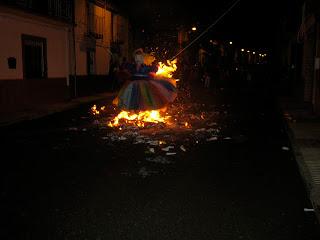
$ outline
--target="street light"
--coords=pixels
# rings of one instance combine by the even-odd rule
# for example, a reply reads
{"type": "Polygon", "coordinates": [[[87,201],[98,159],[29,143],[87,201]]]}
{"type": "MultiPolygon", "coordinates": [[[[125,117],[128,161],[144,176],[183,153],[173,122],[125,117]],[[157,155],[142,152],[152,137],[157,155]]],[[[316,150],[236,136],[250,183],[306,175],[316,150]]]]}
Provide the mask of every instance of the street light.
{"type": "Polygon", "coordinates": [[[196,31],[198,29],[195,27],[196,26],[192,27],[192,31],[196,31]]]}
{"type": "Polygon", "coordinates": [[[241,51],[242,52],[246,51],[242,48],[241,51]]]}
{"type": "Polygon", "coordinates": [[[231,45],[234,43],[231,41],[228,43],[231,45]]]}

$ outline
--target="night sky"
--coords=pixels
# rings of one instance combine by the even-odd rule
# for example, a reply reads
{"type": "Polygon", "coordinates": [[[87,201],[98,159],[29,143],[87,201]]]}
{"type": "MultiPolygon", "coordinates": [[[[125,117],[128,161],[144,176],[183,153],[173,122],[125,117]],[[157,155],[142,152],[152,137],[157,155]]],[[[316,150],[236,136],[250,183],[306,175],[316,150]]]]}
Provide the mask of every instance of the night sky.
{"type": "MultiPolygon", "coordinates": [[[[191,2],[187,1],[172,1],[166,0],[160,1],[134,0],[136,1],[124,0],[118,3],[128,14],[134,27],[142,29],[147,33],[153,34],[156,31],[172,31],[182,24],[188,26],[197,25],[199,32],[207,27],[211,24],[223,13],[231,6],[234,0],[216,1],[218,0],[199,0],[191,2]]],[[[224,39],[228,39],[239,42],[245,45],[249,45],[253,47],[266,46],[270,46],[274,40],[283,16],[290,14],[297,14],[293,8],[294,3],[300,0],[241,0],[217,25],[213,27],[205,37],[214,37],[224,39]]]]}

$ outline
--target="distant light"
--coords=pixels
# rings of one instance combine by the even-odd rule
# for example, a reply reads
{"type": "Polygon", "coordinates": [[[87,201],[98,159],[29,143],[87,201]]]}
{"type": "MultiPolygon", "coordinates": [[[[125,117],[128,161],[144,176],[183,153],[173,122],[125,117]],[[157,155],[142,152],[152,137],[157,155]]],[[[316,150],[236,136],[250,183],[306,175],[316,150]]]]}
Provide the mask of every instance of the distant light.
{"type": "Polygon", "coordinates": [[[192,27],[192,31],[196,31],[198,29],[196,27],[192,27]]]}
{"type": "Polygon", "coordinates": [[[253,52],[254,56],[256,53],[257,52],[253,52]]]}
{"type": "Polygon", "coordinates": [[[213,40],[211,38],[210,43],[213,43],[213,40]]]}
{"type": "Polygon", "coordinates": [[[259,52],[259,56],[262,56],[261,52],[260,54],[259,52]]]}
{"type": "Polygon", "coordinates": [[[243,52],[246,50],[242,49],[240,50],[243,52]]]}
{"type": "Polygon", "coordinates": [[[234,43],[231,41],[228,43],[231,45],[234,43]]]}
{"type": "Polygon", "coordinates": [[[247,49],[247,53],[250,53],[249,49],[248,51],[247,49]]]}

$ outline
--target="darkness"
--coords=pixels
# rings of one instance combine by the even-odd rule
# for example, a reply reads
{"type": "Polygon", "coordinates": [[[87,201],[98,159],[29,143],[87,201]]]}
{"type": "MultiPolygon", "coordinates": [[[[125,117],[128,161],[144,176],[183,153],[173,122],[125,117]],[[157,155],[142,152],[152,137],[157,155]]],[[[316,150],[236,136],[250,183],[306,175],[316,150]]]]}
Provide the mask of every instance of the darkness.
{"type": "MultiPolygon", "coordinates": [[[[217,37],[223,39],[231,39],[240,43],[253,47],[270,47],[274,45],[279,25],[283,16],[292,14],[296,14],[293,8],[299,0],[285,0],[281,1],[271,0],[263,0],[259,1],[247,0],[241,0],[237,5],[208,32],[207,36],[217,37]]],[[[219,1],[215,0],[210,2],[203,0],[199,0],[195,2],[183,1],[170,1],[166,0],[157,2],[142,0],[132,1],[127,0],[119,2],[120,7],[126,11],[131,20],[133,27],[145,32],[145,34],[149,34],[153,35],[155,31],[173,31],[182,25],[189,27],[196,25],[200,31],[208,27],[232,5],[236,1],[219,1]]]]}
{"type": "MultiPolygon", "coordinates": [[[[0,175],[0,208],[1,214],[0,239],[66,239],[71,240],[94,239],[136,239],[169,240],[173,239],[264,240],[320,240],[320,230],[315,213],[318,209],[309,202],[309,183],[305,172],[300,167],[303,156],[290,140],[289,122],[285,121],[277,94],[290,94],[300,86],[300,79],[285,79],[281,64],[270,66],[268,62],[257,60],[239,47],[253,50],[262,48],[281,56],[281,48],[289,47],[281,37],[286,38],[286,33],[296,34],[300,22],[301,0],[210,0],[185,1],[113,0],[121,13],[125,12],[131,25],[128,42],[128,52],[140,40],[149,40],[139,47],[152,46],[161,48],[167,44],[170,58],[184,44],[199,35],[237,1],[237,5],[202,38],[180,56],[174,78],[179,78],[175,84],[160,77],[139,79],[126,72],[121,76],[122,71],[95,72],[82,76],[76,70],[68,89],[65,83],[68,76],[41,78],[43,73],[44,49],[58,39],[48,33],[48,41],[30,41],[36,37],[29,37],[30,46],[24,43],[25,36],[19,37],[24,53],[22,59],[28,78],[15,85],[1,83],[0,91],[4,96],[0,98],[9,102],[15,122],[19,116],[19,122],[6,127],[0,127],[2,152],[0,175]],[[166,109],[170,123],[146,123],[144,128],[132,126],[126,121],[112,129],[108,123],[128,106],[114,105],[114,96],[120,101],[136,104],[135,113],[143,109],[147,102],[155,102],[151,109],[166,109]],[[44,96],[52,91],[59,93],[58,79],[63,79],[63,90],[73,90],[72,99],[56,104],[47,104],[44,96]],[[199,43],[210,44],[210,39],[221,40],[226,47],[220,51],[219,43],[210,45],[208,61],[199,57],[199,43]],[[180,28],[190,29],[195,25],[198,31],[189,33],[191,39],[181,41],[178,47],[177,35],[180,28]],[[31,111],[22,112],[17,103],[25,104],[31,111]],[[92,111],[94,104],[101,114],[92,111]],[[35,102],[23,103],[30,98],[35,102]],[[110,92],[104,91],[110,85],[110,92]]],[[[91,42],[92,23],[81,34],[84,38],[72,53],[90,56],[97,49],[97,61],[105,54],[99,40],[91,42]]],[[[306,149],[318,149],[318,141],[303,132],[307,137],[298,139],[298,143],[306,149]]],[[[48,50],[48,63],[61,60],[70,47],[66,42],[65,48],[57,48],[60,54],[48,50]]],[[[48,7],[39,0],[18,0],[14,2],[39,3],[37,12],[42,13],[48,7]]],[[[85,62],[77,64],[77,57],[70,57],[70,66],[85,70],[85,62]]],[[[297,62],[296,70],[289,70],[288,77],[310,67],[297,62]]],[[[110,60],[110,70],[123,68],[131,71],[132,64],[117,66],[110,60]]],[[[94,12],[88,10],[88,24],[93,22],[94,12]]],[[[18,57],[10,55],[12,64],[21,64],[18,57]]],[[[117,35],[110,44],[122,44],[117,35]]],[[[116,58],[121,54],[111,48],[111,55],[116,58]]],[[[97,68],[106,67],[105,61],[98,61],[97,68]]],[[[67,36],[66,25],[61,24],[61,28],[67,36]]],[[[310,129],[317,130],[312,119],[310,129]]],[[[70,38],[76,43],[78,34],[70,38]]],[[[62,0],[53,1],[47,3],[62,3],[62,0]]],[[[56,28],[52,31],[62,36],[56,28]]],[[[109,25],[112,35],[114,25],[109,25]]],[[[122,29],[117,25],[116,34],[122,29]]]]}

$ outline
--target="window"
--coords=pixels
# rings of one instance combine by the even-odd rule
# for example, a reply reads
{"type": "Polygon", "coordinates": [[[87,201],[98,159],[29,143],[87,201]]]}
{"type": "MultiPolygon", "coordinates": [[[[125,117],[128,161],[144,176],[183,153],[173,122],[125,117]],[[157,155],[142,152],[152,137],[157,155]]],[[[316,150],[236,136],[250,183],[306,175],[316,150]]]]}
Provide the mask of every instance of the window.
{"type": "Polygon", "coordinates": [[[104,24],[105,20],[104,16],[100,16],[95,13],[95,5],[91,4],[89,5],[88,14],[88,35],[96,39],[103,39],[104,24]]]}
{"type": "Polygon", "coordinates": [[[46,43],[46,39],[38,37],[36,37],[28,35],[22,35],[23,66],[24,74],[24,78],[30,79],[31,78],[46,78],[47,76],[47,62],[46,43]]]}
{"type": "Polygon", "coordinates": [[[61,20],[67,21],[69,22],[73,20],[73,9],[74,1],[76,0],[0,0],[1,4],[3,2],[7,4],[21,8],[29,12],[33,12],[38,14],[45,15],[60,19],[61,20]]]}
{"type": "Polygon", "coordinates": [[[90,48],[87,52],[87,69],[88,75],[92,75],[95,74],[95,50],[90,50],[90,48]]]}

